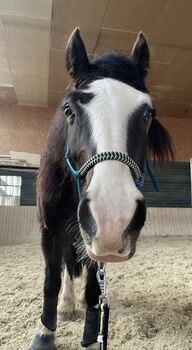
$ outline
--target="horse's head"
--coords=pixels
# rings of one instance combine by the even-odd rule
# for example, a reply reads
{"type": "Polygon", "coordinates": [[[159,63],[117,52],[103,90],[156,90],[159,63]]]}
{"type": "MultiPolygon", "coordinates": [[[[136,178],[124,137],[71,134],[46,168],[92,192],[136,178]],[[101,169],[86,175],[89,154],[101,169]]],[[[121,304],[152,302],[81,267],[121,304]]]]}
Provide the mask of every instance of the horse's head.
{"type": "MultiPolygon", "coordinates": [[[[129,156],[137,165],[139,169],[143,169],[148,150],[152,151],[154,156],[162,158],[172,152],[170,140],[166,131],[156,119],[154,105],[151,97],[145,86],[144,80],[149,66],[149,48],[144,35],[140,33],[134,46],[130,57],[112,52],[97,57],[89,61],[86,50],[78,29],[76,29],[71,36],[67,48],[67,67],[75,85],[74,89],[64,98],[62,105],[63,115],[67,124],[67,135],[66,144],[69,150],[69,158],[74,168],[78,169],[94,155],[109,151],[120,152],[129,156]]],[[[146,208],[143,196],[135,183],[135,173],[127,165],[115,160],[99,162],[89,171],[81,182],[81,197],[78,208],[78,217],[81,231],[89,256],[95,260],[106,261],[119,261],[128,259],[134,254],[136,241],[145,222],[146,214],[146,208]]]]}

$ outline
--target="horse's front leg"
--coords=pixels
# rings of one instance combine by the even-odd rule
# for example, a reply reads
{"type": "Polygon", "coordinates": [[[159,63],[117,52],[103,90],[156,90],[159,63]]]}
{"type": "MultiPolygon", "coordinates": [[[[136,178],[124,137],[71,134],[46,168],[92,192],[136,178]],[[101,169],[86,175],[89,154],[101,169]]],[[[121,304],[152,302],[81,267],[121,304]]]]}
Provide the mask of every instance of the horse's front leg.
{"type": "Polygon", "coordinates": [[[99,307],[99,303],[100,289],[96,276],[97,269],[97,265],[93,263],[88,269],[87,284],[86,283],[85,294],[85,298],[87,305],[84,330],[83,337],[83,339],[81,343],[82,347],[91,350],[98,350],[100,349],[100,345],[97,341],[98,329],[99,307]]]}
{"type": "Polygon", "coordinates": [[[60,300],[57,311],[58,311],[58,316],[60,321],[64,321],[69,320],[71,319],[74,313],[75,307],[75,302],[74,287],[73,276],[70,276],[68,270],[67,265],[65,266],[63,282],[63,287],[62,292],[60,296],[60,300]]]}
{"type": "Polygon", "coordinates": [[[45,271],[44,294],[43,312],[42,312],[40,325],[39,330],[29,350],[55,350],[54,337],[54,333],[56,329],[57,325],[57,311],[58,295],[60,290],[61,284],[61,269],[63,250],[62,252],[61,236],[58,234],[54,236],[50,234],[48,230],[44,230],[42,236],[42,249],[44,254],[46,266],[45,271]]]}

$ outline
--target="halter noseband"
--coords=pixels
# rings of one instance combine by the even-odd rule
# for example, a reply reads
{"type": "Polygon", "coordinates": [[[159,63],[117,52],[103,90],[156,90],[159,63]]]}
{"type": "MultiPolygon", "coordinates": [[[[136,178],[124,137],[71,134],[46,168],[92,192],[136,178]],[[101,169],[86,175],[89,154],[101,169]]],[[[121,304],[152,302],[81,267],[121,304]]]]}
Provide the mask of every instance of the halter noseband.
{"type": "MultiPolygon", "coordinates": [[[[103,161],[112,160],[120,161],[126,165],[131,169],[135,176],[135,182],[137,187],[143,188],[144,184],[144,175],[143,175],[135,161],[126,154],[119,152],[113,151],[103,152],[95,155],[83,164],[79,170],[75,170],[70,161],[69,156],[69,148],[67,143],[65,155],[65,159],[70,170],[76,181],[78,194],[80,198],[80,182],[95,165],[103,161]]],[[[159,187],[148,162],[148,160],[146,160],[147,170],[154,187],[156,191],[159,191],[159,187]]]]}

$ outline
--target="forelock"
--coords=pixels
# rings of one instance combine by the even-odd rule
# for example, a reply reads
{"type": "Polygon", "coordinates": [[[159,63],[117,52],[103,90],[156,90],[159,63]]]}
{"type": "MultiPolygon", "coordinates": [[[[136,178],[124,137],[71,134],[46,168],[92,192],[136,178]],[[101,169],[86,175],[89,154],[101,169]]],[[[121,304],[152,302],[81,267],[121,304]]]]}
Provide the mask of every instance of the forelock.
{"type": "Polygon", "coordinates": [[[100,77],[106,77],[118,80],[131,86],[140,91],[147,92],[147,90],[145,86],[143,77],[140,74],[137,66],[130,58],[125,55],[119,53],[111,52],[113,53],[108,53],[98,56],[91,61],[91,65],[90,70],[92,76],[97,78],[100,77]]]}

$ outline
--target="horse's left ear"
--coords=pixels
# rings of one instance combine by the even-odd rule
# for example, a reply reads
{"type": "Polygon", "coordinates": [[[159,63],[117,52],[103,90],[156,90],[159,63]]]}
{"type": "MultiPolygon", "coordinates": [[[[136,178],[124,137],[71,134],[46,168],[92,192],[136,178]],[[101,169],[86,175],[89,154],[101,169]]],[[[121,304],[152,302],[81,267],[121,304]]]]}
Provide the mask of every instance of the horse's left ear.
{"type": "Polygon", "coordinates": [[[143,33],[141,32],[140,32],[137,38],[133,47],[131,57],[134,62],[137,65],[142,76],[145,77],[148,71],[150,58],[150,52],[148,44],[146,39],[143,33]]]}
{"type": "Polygon", "coordinates": [[[80,33],[79,28],[75,28],[75,29],[72,33],[69,39],[66,50],[66,63],[68,71],[71,76],[75,81],[77,80],[88,71],[89,66],[89,62],[87,54],[84,43],[80,35],[80,33]]]}

